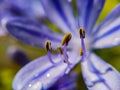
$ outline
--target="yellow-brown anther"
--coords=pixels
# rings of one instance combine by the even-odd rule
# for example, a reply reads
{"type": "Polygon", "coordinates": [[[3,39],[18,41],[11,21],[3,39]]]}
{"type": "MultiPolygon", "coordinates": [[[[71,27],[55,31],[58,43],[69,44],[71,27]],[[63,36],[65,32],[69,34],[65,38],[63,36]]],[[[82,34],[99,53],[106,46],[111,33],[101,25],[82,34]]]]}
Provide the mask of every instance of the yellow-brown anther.
{"type": "Polygon", "coordinates": [[[57,50],[61,53],[59,54],[63,54],[63,51],[61,47],[59,46],[58,45],[57,50]]]}
{"type": "Polygon", "coordinates": [[[62,45],[64,45],[64,44],[68,45],[68,43],[71,39],[72,37],[71,33],[66,33],[63,38],[62,41],[62,45]]]}
{"type": "Polygon", "coordinates": [[[77,31],[79,31],[80,37],[81,38],[85,38],[85,32],[84,28],[81,28],[77,31]]]}
{"type": "Polygon", "coordinates": [[[51,51],[52,50],[51,43],[51,42],[47,40],[45,43],[45,46],[47,51],[51,51]]]}
{"type": "Polygon", "coordinates": [[[80,54],[81,57],[83,55],[83,51],[81,47],[79,52],[80,54]]]}

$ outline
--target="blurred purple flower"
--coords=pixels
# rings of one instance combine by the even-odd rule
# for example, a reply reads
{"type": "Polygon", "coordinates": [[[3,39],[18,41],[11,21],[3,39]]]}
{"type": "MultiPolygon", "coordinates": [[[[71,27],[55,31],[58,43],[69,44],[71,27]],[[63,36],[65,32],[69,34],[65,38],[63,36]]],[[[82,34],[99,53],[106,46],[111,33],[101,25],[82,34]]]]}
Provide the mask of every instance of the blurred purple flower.
{"type": "Polygon", "coordinates": [[[73,12],[71,4],[72,4],[70,0],[41,0],[44,10],[49,19],[60,28],[63,32],[63,34],[56,33],[54,32],[44,25],[38,23],[34,21],[24,18],[17,17],[17,18],[8,19],[4,25],[5,25],[9,33],[17,39],[29,45],[40,47],[44,47],[44,43],[48,40],[52,42],[47,42],[47,47],[48,55],[44,56],[41,57],[28,64],[19,71],[16,76],[13,82],[13,89],[21,89],[30,90],[37,89],[41,90],[43,89],[47,89],[53,85],[56,81],[66,73],[68,73],[77,63],[81,62],[83,75],[84,79],[89,90],[101,90],[101,87],[103,87],[102,90],[120,90],[120,85],[119,87],[120,79],[120,74],[111,66],[96,56],[92,51],[93,49],[104,48],[108,48],[120,45],[120,34],[119,36],[120,30],[120,5],[119,5],[113,9],[101,23],[95,29],[95,25],[99,15],[104,5],[105,1],[106,0],[76,0],[76,3],[78,11],[78,17],[75,18],[73,12]],[[56,53],[58,54],[53,55],[50,53],[51,49],[51,48],[56,49],[58,45],[61,45],[61,40],[62,42],[62,48],[59,47],[60,54],[56,53]],[[62,38],[65,32],[66,33],[64,37],[62,40],[62,38]],[[71,36],[72,34],[72,39],[70,40],[71,36]],[[79,34],[78,32],[77,30],[79,30],[79,34]],[[79,53],[80,50],[80,55],[79,53]]]}
{"type": "Polygon", "coordinates": [[[23,66],[30,62],[29,58],[28,57],[25,53],[24,51],[19,48],[14,46],[10,46],[7,51],[7,54],[10,59],[17,64],[23,66]]]}

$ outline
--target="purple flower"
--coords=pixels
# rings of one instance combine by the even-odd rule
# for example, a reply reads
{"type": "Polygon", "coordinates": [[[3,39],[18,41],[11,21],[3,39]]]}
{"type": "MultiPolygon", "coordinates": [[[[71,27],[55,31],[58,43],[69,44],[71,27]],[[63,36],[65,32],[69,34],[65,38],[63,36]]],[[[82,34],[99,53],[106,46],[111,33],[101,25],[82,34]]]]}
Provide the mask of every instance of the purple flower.
{"type": "Polygon", "coordinates": [[[75,18],[72,7],[72,4],[70,0],[41,0],[44,10],[49,19],[60,28],[63,32],[62,34],[54,32],[44,25],[28,19],[19,17],[6,20],[6,24],[4,24],[9,33],[17,39],[29,45],[40,47],[46,47],[47,51],[47,55],[39,58],[28,64],[19,71],[15,77],[14,81],[13,82],[13,89],[33,90],[40,90],[47,89],[50,87],[60,78],[66,73],[68,73],[77,63],[81,62],[82,67],[82,71],[85,82],[89,90],[101,90],[120,90],[120,85],[119,87],[120,79],[120,74],[111,66],[104,61],[99,58],[91,51],[94,49],[98,49],[114,47],[115,46],[120,45],[120,34],[119,36],[120,30],[120,11],[120,5],[119,5],[113,9],[101,23],[95,29],[95,25],[98,17],[104,5],[105,1],[106,0],[76,0],[76,5],[78,10],[78,14],[76,18],[75,18]],[[54,55],[51,54],[51,48],[56,49],[60,52],[54,55]],[[44,45],[45,41],[47,43],[44,45]]]}
{"type": "Polygon", "coordinates": [[[19,48],[14,46],[10,46],[7,51],[8,58],[9,57],[12,61],[13,62],[14,62],[19,65],[23,66],[27,64],[28,62],[29,64],[29,60],[30,61],[28,57],[25,53],[24,51],[19,48]]]}

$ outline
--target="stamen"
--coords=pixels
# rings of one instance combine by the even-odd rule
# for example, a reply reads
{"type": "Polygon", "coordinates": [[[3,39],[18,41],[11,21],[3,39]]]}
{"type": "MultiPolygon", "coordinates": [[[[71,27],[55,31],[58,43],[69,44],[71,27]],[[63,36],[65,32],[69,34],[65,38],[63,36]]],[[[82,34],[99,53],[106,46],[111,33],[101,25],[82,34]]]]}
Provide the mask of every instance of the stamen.
{"type": "Polygon", "coordinates": [[[51,42],[47,40],[45,43],[45,46],[47,51],[51,51],[52,50],[51,43],[51,42]]]}
{"type": "Polygon", "coordinates": [[[64,46],[63,50],[64,49],[63,51],[64,63],[67,63],[69,67],[71,64],[68,59],[67,50],[67,46],[65,42],[64,46]]]}
{"type": "Polygon", "coordinates": [[[64,46],[63,51],[64,62],[68,64],[68,66],[71,64],[68,60],[67,50],[67,46],[72,37],[71,33],[66,33],[63,38],[62,41],[62,46],[64,46]]]}
{"type": "Polygon", "coordinates": [[[84,59],[86,56],[86,51],[84,42],[85,34],[85,29],[84,28],[80,28],[78,31],[80,35],[81,42],[80,55],[81,57],[82,55],[82,59],[81,62],[85,60],[84,59]]]}
{"type": "Polygon", "coordinates": [[[63,58],[65,64],[66,62],[68,65],[69,66],[71,64],[68,60],[67,50],[67,46],[72,37],[71,33],[66,33],[63,38],[62,41],[62,46],[64,46],[62,51],[62,49],[59,45],[57,49],[59,51],[63,58]]]}
{"type": "Polygon", "coordinates": [[[84,28],[80,28],[78,31],[80,35],[80,38],[85,38],[85,32],[84,28]]]}
{"type": "Polygon", "coordinates": [[[80,49],[80,56],[84,55],[83,54],[83,51],[81,47],[80,49]]]}
{"type": "Polygon", "coordinates": [[[64,45],[64,44],[68,45],[68,43],[71,39],[72,37],[71,33],[66,33],[63,38],[62,41],[62,45],[64,45]]]}
{"type": "Polygon", "coordinates": [[[63,55],[63,51],[61,47],[59,46],[58,45],[57,50],[61,53],[59,54],[63,55]]]}
{"type": "Polygon", "coordinates": [[[54,64],[55,64],[53,60],[52,61],[51,52],[52,51],[51,42],[50,41],[46,41],[45,44],[46,49],[47,51],[48,57],[51,63],[54,64]]]}
{"type": "Polygon", "coordinates": [[[60,46],[58,46],[57,49],[61,55],[61,56],[64,61],[64,63],[65,63],[69,64],[68,59],[67,51],[65,50],[65,46],[64,48],[64,52],[60,46]]]}

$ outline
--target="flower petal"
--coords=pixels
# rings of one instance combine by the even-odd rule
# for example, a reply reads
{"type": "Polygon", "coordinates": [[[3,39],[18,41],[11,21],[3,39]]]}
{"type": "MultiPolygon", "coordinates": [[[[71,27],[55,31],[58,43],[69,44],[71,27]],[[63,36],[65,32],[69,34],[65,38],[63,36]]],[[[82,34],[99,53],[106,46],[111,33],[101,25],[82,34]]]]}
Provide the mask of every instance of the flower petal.
{"type": "Polygon", "coordinates": [[[72,9],[71,4],[68,0],[41,0],[41,2],[46,13],[50,20],[60,28],[61,28],[62,31],[66,33],[66,32],[70,32],[74,34],[76,31],[74,30],[77,30],[76,25],[75,19],[73,13],[72,9]]]}
{"type": "MultiPolygon", "coordinates": [[[[0,22],[2,18],[5,17],[11,16],[12,14],[10,11],[8,3],[7,4],[5,0],[1,0],[3,1],[0,1],[0,22]]],[[[1,26],[1,22],[0,24],[1,26]]]]}
{"type": "Polygon", "coordinates": [[[8,2],[6,3],[10,4],[8,5],[12,7],[11,8],[15,9],[13,10],[18,10],[22,12],[20,13],[27,14],[29,17],[30,15],[33,19],[33,17],[36,18],[45,16],[45,14],[42,6],[39,0],[13,0],[15,1],[11,0],[12,1],[8,0],[4,0],[6,1],[8,2]]]}
{"type": "Polygon", "coordinates": [[[61,57],[57,56],[58,55],[54,55],[52,56],[53,60],[57,63],[53,65],[54,64],[51,64],[47,56],[44,56],[37,59],[28,64],[19,71],[15,77],[13,83],[13,89],[18,90],[39,90],[43,89],[41,90],[45,89],[45,90],[55,83],[59,78],[63,76],[68,66],[67,65],[67,64],[62,61],[61,63],[61,57]]]}
{"type": "Polygon", "coordinates": [[[86,30],[87,32],[89,29],[90,33],[91,31],[93,28],[93,27],[95,24],[102,9],[104,5],[105,1],[106,0],[77,0],[78,16],[79,14],[78,20],[79,18],[79,25],[80,27],[84,27],[86,30]]]}
{"type": "Polygon", "coordinates": [[[119,86],[120,82],[120,73],[113,68],[112,66],[105,62],[97,56],[94,54],[89,54],[91,55],[87,57],[85,61],[81,63],[82,65],[82,70],[84,79],[89,90],[120,90],[120,84],[119,86]]]}
{"type": "Polygon", "coordinates": [[[9,33],[14,37],[24,43],[34,46],[40,47],[44,47],[44,44],[46,40],[50,40],[53,44],[52,45],[54,49],[55,47],[56,49],[57,45],[61,43],[61,39],[62,37],[61,35],[54,32],[50,30],[50,29],[43,25],[28,19],[19,17],[15,17],[17,18],[7,19],[9,20],[4,19],[3,26],[5,26],[9,33]]]}
{"type": "Polygon", "coordinates": [[[105,48],[112,47],[118,45],[120,45],[120,11],[119,13],[120,9],[120,4],[113,10],[112,11],[105,19],[99,26],[96,31],[96,32],[93,33],[96,35],[96,36],[93,42],[94,48],[105,48]]]}
{"type": "Polygon", "coordinates": [[[47,90],[75,90],[76,86],[76,84],[77,74],[74,72],[70,72],[72,73],[66,74],[64,76],[57,80],[57,82],[55,82],[55,84],[47,90]]]}

